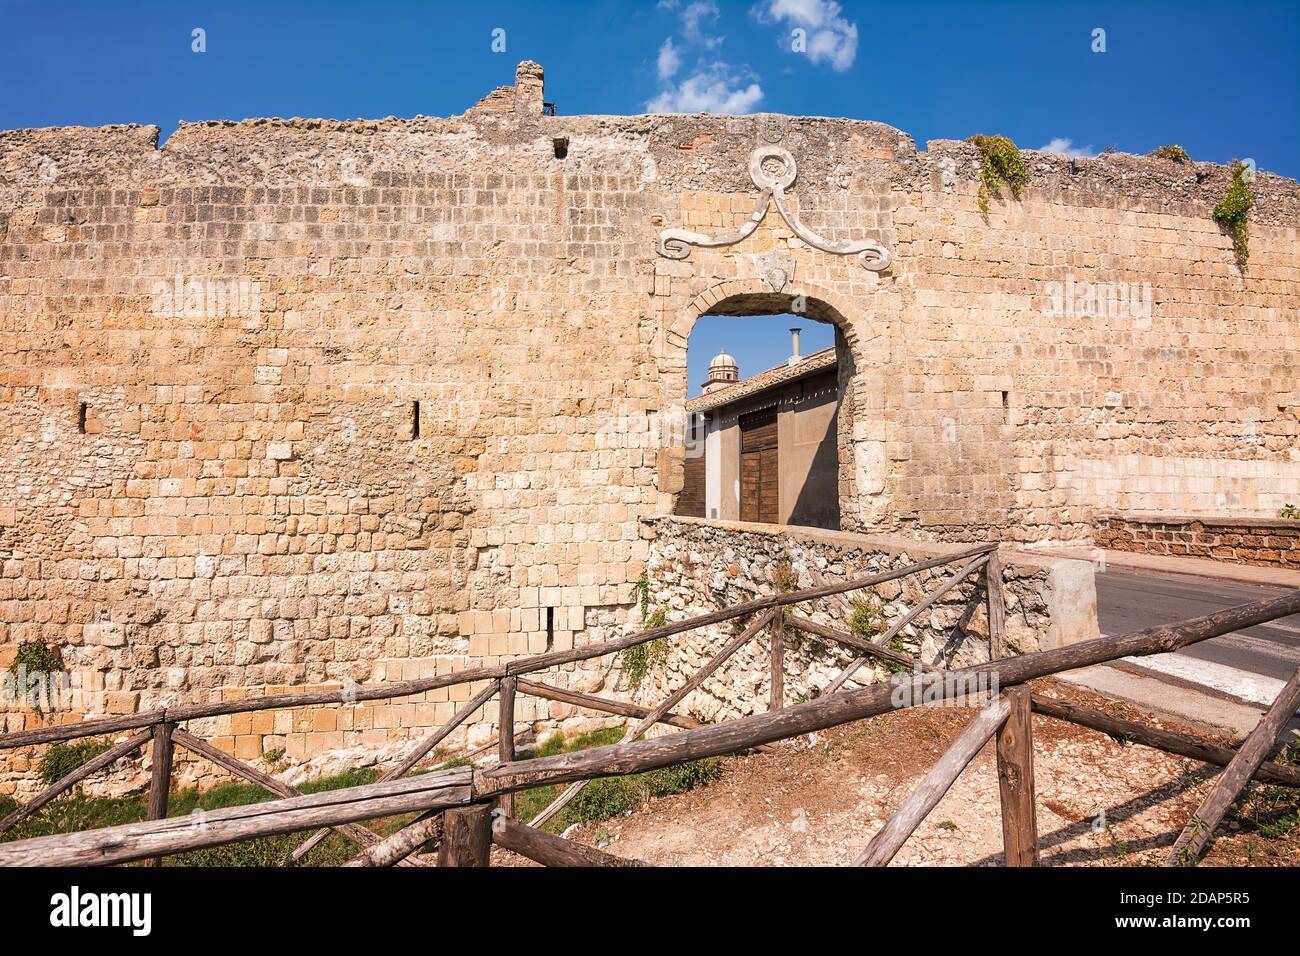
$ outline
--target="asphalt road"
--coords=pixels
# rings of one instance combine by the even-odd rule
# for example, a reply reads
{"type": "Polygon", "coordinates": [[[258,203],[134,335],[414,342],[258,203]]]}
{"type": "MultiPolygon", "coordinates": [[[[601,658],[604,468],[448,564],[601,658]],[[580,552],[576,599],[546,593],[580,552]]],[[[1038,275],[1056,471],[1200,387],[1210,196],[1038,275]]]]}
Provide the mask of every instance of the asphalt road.
{"type": "MultiPolygon", "coordinates": [[[[1100,630],[1105,635],[1119,635],[1154,625],[1200,616],[1226,607],[1265,599],[1285,592],[1286,588],[1234,582],[1196,576],[1113,569],[1098,573],[1096,581],[1100,630]]],[[[1290,678],[1300,663],[1300,614],[1206,641],[1181,650],[1177,654],[1284,681],[1290,678]]]]}

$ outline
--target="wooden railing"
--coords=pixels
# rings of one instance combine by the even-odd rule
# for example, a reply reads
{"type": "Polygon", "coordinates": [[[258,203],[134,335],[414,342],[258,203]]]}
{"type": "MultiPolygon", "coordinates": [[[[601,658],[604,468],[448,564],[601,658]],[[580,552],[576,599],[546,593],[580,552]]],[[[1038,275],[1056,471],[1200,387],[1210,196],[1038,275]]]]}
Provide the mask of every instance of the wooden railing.
{"type": "MultiPolygon", "coordinates": [[[[1009,658],[1002,658],[1002,577],[994,544],[847,581],[762,597],[726,609],[594,645],[384,687],[279,695],[235,702],[192,705],[0,736],[0,749],[148,727],[55,784],[0,823],[1,832],[81,780],[151,740],[154,751],[148,822],[0,844],[0,865],[78,865],[126,862],[308,828],[322,828],[294,851],[290,860],[299,860],[332,828],[363,848],[350,866],[413,864],[411,853],[430,840],[440,839],[440,865],[485,865],[492,841],[547,865],[636,865],[555,837],[538,828],[588,781],[752,749],[821,729],[929,701],[944,702],[988,676],[1000,690],[859,857],[861,864],[886,864],[982,746],[996,736],[1006,859],[1012,866],[1037,863],[1031,712],[1037,712],[1229,768],[1188,828],[1208,837],[1233,799],[1253,776],[1300,786],[1300,771],[1264,760],[1280,729],[1279,716],[1295,712],[1300,677],[1293,679],[1258,728],[1238,751],[1200,739],[1116,720],[1100,712],[1033,698],[1022,685],[1035,678],[1131,656],[1164,652],[1300,612],[1300,590],[1272,600],[1244,605],[1180,623],[1009,658]],[[184,720],[280,707],[387,699],[485,678],[490,683],[375,784],[305,796],[176,726],[184,720]],[[513,732],[499,735],[497,766],[478,770],[459,768],[405,778],[450,733],[493,697],[500,697],[500,727],[513,729],[514,701],[520,692],[637,720],[619,744],[527,760],[516,760],[513,732]],[[612,654],[645,642],[742,617],[755,618],[667,699],[652,708],[559,688],[522,677],[555,666],[612,654]],[[884,646],[917,616],[981,568],[989,619],[991,662],[951,671],[884,646]],[[966,562],[885,631],[871,640],[780,610],[956,562],[966,562]],[[705,726],[671,710],[764,629],[769,635],[773,691],[767,713],[705,726]],[[171,746],[177,744],[284,799],[206,813],[198,823],[165,816],[171,746]],[[785,707],[779,693],[786,626],[859,652],[815,700],[785,707]],[[843,683],[871,656],[916,668],[900,695],[897,681],[844,691],[843,683]],[[512,819],[510,796],[523,789],[552,784],[572,785],[529,826],[512,819]],[[419,817],[385,839],[358,822],[413,810],[419,817]],[[638,740],[656,723],[682,728],[678,733],[638,740]]],[[[1206,839],[1181,839],[1175,862],[1195,862],[1206,839]]]]}

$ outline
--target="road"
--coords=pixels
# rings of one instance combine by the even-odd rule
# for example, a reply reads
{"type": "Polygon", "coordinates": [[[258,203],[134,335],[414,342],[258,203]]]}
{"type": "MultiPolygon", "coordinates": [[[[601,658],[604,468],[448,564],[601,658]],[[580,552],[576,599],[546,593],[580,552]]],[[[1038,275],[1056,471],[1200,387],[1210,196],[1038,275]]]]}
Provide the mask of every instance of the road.
{"type": "MultiPolygon", "coordinates": [[[[1100,629],[1103,634],[1119,635],[1154,625],[1200,616],[1233,605],[1265,599],[1286,592],[1284,587],[1243,583],[1183,574],[1112,568],[1096,575],[1100,629]]],[[[1278,681],[1286,681],[1300,664],[1300,614],[1184,648],[1174,654],[1141,659],[1134,662],[1248,700],[1267,699],[1278,681]]]]}

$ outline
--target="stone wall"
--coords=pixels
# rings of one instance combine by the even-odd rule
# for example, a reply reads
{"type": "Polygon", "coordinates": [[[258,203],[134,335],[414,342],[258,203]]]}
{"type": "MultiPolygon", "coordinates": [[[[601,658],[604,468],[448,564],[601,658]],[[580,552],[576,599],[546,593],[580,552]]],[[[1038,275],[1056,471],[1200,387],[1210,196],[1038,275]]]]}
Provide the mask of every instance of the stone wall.
{"type": "MultiPolygon", "coordinates": [[[[638,522],[671,512],[681,478],[679,422],[689,333],[701,313],[757,314],[798,308],[835,325],[842,397],[837,432],[842,526],[953,541],[1087,537],[1097,510],[1210,510],[1224,493],[1239,514],[1268,515],[1299,494],[1296,362],[1300,188],[1265,171],[1256,176],[1249,271],[1242,275],[1210,210],[1230,184],[1226,167],[1115,155],[1080,161],[1026,151],[1033,175],[1021,201],[995,199],[987,216],[978,210],[979,155],[967,144],[938,140],[921,151],[906,134],[877,122],[776,116],[544,116],[539,67],[524,64],[516,81],[462,116],[366,121],[279,119],[185,123],[160,146],[155,126],[0,131],[0,523],[0,667],[23,641],[43,640],[104,683],[111,712],[281,688],[391,679],[601,640],[625,624],[650,549],[638,522]],[[1130,322],[1046,309],[1045,284],[1150,282],[1154,308],[1130,322]],[[755,175],[788,181],[782,207],[770,201],[748,236],[714,247],[664,247],[665,229],[717,236],[747,223],[760,196],[755,175]],[[891,256],[888,268],[843,251],[871,242],[891,256]]],[[[446,712],[446,700],[380,708],[369,726],[305,731],[302,746],[403,739],[446,712]]],[[[214,734],[298,746],[278,723],[262,734],[240,725],[214,734]]],[[[3,729],[31,726],[34,715],[10,710],[3,729]]],[[[490,711],[462,739],[491,735],[490,711]]]]}
{"type": "MultiPolygon", "coordinates": [[[[669,621],[700,615],[781,590],[808,588],[897,568],[961,550],[956,547],[854,533],[675,517],[645,522],[652,546],[647,571],[651,612],[663,608],[669,621]]],[[[1098,637],[1093,566],[1077,560],[1053,560],[1003,549],[1007,653],[1025,653],[1098,637]]],[[[985,593],[979,573],[948,593],[901,632],[903,650],[926,662],[958,667],[990,660],[985,593]]],[[[762,635],[741,649],[684,702],[684,711],[709,722],[765,711],[770,687],[770,640],[762,635]]],[[[868,608],[878,635],[960,567],[960,562],[915,573],[869,590],[799,604],[795,613],[849,631],[857,603],[868,608]]],[[[637,699],[650,706],[686,681],[750,620],[737,620],[668,639],[665,660],[637,688],[637,699]]],[[[785,693],[787,704],[815,696],[854,658],[851,652],[787,628],[785,693]]],[[[889,670],[877,664],[861,668],[846,687],[888,680],[889,670]]]]}
{"type": "Polygon", "coordinates": [[[1227,516],[1138,515],[1098,515],[1095,536],[1096,545],[1103,548],[1149,554],[1207,558],[1240,564],[1300,569],[1300,519],[1249,519],[1227,516]]]}

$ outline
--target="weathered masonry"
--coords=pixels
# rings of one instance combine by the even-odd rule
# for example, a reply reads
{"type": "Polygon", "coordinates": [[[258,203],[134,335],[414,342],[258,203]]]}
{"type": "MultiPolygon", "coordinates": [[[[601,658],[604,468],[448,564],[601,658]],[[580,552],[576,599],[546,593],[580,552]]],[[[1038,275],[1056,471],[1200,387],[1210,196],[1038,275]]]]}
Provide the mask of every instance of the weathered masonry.
{"type": "MultiPolygon", "coordinates": [[[[522,63],[516,80],[459,117],[377,121],[265,120],[184,124],[159,148],[154,126],[0,132],[0,667],[21,641],[42,640],[105,679],[110,709],[348,679],[368,682],[603,639],[623,627],[652,544],[642,520],[670,514],[681,483],[687,337],[699,315],[802,311],[837,328],[839,510],[842,529],[953,541],[1088,538],[1094,513],[1166,509],[1266,517],[1300,497],[1298,184],[1263,172],[1255,178],[1248,273],[1209,211],[1230,185],[1228,168],[1119,155],[1079,161],[1029,152],[1032,177],[1021,201],[995,197],[987,217],[978,210],[978,153],[968,144],[938,140],[921,152],[906,134],[876,122],[773,116],[550,116],[543,111],[541,68],[522,63]],[[1047,283],[1150,283],[1150,315],[1047,314],[1047,283]]],[[[353,726],[224,727],[229,739],[382,743],[401,728],[445,721],[454,700],[374,710],[353,726]]]]}

